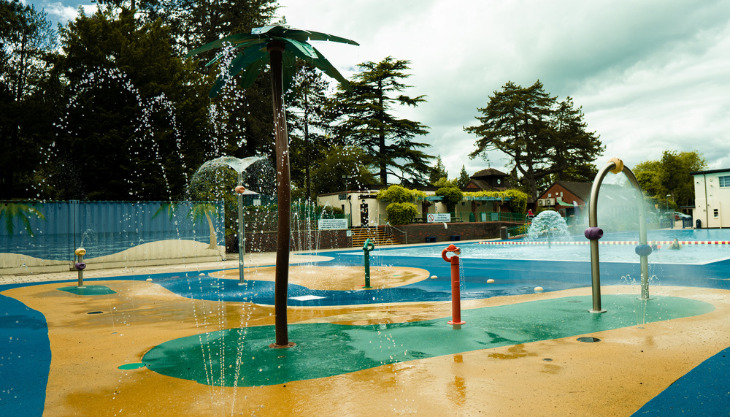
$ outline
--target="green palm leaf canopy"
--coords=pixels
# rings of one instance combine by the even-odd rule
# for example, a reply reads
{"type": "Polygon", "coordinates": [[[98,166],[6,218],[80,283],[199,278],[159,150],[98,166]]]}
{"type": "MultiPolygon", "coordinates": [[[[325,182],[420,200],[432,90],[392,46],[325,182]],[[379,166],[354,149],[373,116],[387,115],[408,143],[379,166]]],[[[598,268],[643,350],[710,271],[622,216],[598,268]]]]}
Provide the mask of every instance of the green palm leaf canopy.
{"type": "MultiPolygon", "coordinates": [[[[283,25],[275,25],[254,28],[250,34],[240,33],[231,35],[206,44],[189,52],[186,56],[191,56],[214,49],[230,45],[238,51],[223,74],[217,78],[209,93],[210,98],[217,96],[228,80],[243,71],[240,83],[243,88],[249,87],[254,81],[258,73],[269,61],[269,54],[267,48],[273,41],[284,45],[283,56],[285,67],[283,74],[284,91],[286,91],[292,80],[294,73],[292,64],[296,58],[306,60],[329,76],[340,82],[345,88],[349,88],[349,83],[331,63],[315,48],[307,41],[328,41],[356,45],[360,45],[356,42],[345,38],[318,32],[291,28],[283,25]]],[[[227,52],[221,52],[206,65],[211,65],[219,61],[225,56],[227,52]]]]}

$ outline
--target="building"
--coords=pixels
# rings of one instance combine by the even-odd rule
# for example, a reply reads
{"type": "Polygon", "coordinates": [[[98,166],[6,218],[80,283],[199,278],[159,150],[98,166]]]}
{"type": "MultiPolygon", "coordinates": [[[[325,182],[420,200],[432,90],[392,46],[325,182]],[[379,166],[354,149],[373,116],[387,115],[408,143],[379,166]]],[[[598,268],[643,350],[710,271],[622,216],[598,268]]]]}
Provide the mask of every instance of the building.
{"type": "MultiPolygon", "coordinates": [[[[350,227],[363,227],[385,225],[387,203],[376,199],[379,190],[385,187],[379,185],[375,185],[365,190],[350,190],[332,193],[320,194],[317,198],[317,205],[322,206],[328,206],[338,208],[342,210],[346,218],[351,219],[350,227]]],[[[418,210],[417,218],[424,219],[428,213],[448,213],[446,205],[437,200],[440,198],[435,196],[435,187],[420,190],[425,192],[427,197],[420,201],[414,202],[418,210]]]]}
{"type": "Polygon", "coordinates": [[[592,182],[558,181],[548,187],[537,199],[537,208],[549,208],[560,212],[562,216],[568,218],[575,215],[578,210],[585,209],[590,199],[590,195],[592,186],[592,182]]]}
{"type": "Polygon", "coordinates": [[[489,168],[477,172],[471,176],[469,181],[464,190],[468,192],[485,191],[503,191],[510,188],[509,175],[493,168],[489,168]]]}
{"type": "MultiPolygon", "coordinates": [[[[328,206],[341,209],[344,213],[346,218],[351,219],[350,227],[361,227],[385,225],[387,202],[377,200],[377,194],[384,187],[380,185],[373,185],[364,190],[350,190],[317,195],[317,204],[321,206],[328,206]]],[[[500,213],[508,213],[509,209],[504,205],[508,202],[492,197],[479,197],[469,196],[456,205],[455,212],[451,213],[453,221],[471,222],[476,221],[496,221],[502,219],[500,213]]],[[[510,188],[509,175],[495,169],[491,168],[479,171],[470,177],[470,183],[461,191],[468,192],[491,191],[503,191],[510,188]]],[[[430,222],[428,214],[445,214],[449,213],[447,206],[442,201],[441,197],[435,195],[436,187],[418,187],[427,196],[414,202],[418,210],[418,214],[416,218],[418,222],[430,222]]]]}
{"type": "Polygon", "coordinates": [[[694,182],[695,198],[695,207],[693,210],[693,223],[696,227],[709,228],[717,228],[730,227],[730,169],[719,169],[717,170],[712,170],[692,172],[694,182]]]}

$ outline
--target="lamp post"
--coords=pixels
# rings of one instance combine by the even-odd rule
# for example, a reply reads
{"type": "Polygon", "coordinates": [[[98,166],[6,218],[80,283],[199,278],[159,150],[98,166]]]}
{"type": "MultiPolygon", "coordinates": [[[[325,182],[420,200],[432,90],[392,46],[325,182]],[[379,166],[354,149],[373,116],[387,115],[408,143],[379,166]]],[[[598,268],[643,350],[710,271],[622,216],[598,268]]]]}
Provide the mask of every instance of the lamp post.
{"type": "Polygon", "coordinates": [[[244,274],[244,263],[245,241],[245,230],[243,202],[243,193],[245,192],[245,188],[243,185],[243,172],[238,172],[238,185],[234,188],[237,195],[238,211],[238,241],[239,263],[239,285],[245,285],[244,274]]]}

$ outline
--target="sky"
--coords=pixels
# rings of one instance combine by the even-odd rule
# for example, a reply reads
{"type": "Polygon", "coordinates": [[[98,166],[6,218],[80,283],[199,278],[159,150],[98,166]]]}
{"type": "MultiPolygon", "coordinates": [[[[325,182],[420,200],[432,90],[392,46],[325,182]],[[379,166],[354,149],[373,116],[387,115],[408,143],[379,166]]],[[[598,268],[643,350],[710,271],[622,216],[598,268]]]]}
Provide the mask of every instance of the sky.
{"type": "MultiPolygon", "coordinates": [[[[697,151],[708,161],[708,169],[730,168],[730,0],[679,1],[675,0],[465,0],[280,0],[280,14],[290,26],[333,34],[357,41],[360,47],[326,42],[312,42],[347,78],[358,70],[357,63],[378,62],[387,56],[410,61],[409,89],[404,92],[412,96],[424,95],[427,101],[414,108],[398,109],[400,115],[429,126],[429,134],[417,140],[432,145],[425,152],[441,157],[451,178],[457,178],[463,165],[469,174],[488,167],[510,171],[509,158],[494,151],[485,158],[468,159],[478,138],[463,131],[463,127],[477,124],[478,109],[486,106],[491,96],[509,81],[528,87],[539,79],[547,92],[561,100],[571,96],[576,107],[582,107],[588,131],[596,132],[607,149],[595,162],[601,168],[612,156],[622,159],[629,168],[643,161],[660,159],[663,151],[697,151]]],[[[92,12],[96,4],[74,0],[27,0],[54,20],[63,21],[73,18],[79,5],[92,12]]]]}

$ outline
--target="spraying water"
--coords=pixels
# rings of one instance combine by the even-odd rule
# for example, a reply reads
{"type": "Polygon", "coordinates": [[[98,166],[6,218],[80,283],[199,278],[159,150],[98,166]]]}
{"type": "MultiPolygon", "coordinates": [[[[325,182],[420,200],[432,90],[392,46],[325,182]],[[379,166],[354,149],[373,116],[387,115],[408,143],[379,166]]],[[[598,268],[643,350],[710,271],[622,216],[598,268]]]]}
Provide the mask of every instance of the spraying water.
{"type": "Polygon", "coordinates": [[[554,211],[543,211],[535,217],[528,231],[527,238],[529,240],[533,240],[548,239],[548,241],[569,237],[569,231],[565,219],[558,213],[554,211]]]}

